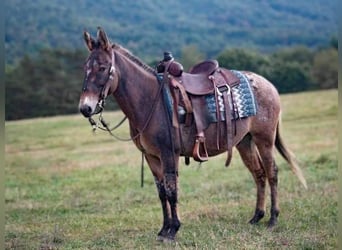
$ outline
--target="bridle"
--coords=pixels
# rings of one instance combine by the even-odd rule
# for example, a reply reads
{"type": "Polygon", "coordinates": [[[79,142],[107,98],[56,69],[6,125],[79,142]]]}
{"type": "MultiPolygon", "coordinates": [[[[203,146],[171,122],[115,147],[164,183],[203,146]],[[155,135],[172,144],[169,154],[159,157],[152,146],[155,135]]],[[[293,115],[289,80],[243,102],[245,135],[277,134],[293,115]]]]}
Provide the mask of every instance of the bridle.
{"type": "MultiPolygon", "coordinates": [[[[106,77],[105,83],[102,88],[101,91],[99,100],[96,106],[97,111],[96,109],[95,115],[103,111],[106,97],[107,97],[109,89],[110,89],[110,81],[114,79],[115,67],[115,60],[114,53],[112,50],[111,57],[111,62],[110,67],[107,78],[106,77]]],[[[87,87],[88,74],[87,73],[84,79],[82,90],[82,92],[86,91],[87,87]]],[[[88,56],[88,61],[90,60],[88,56]]]]}
{"type": "MultiPolygon", "coordinates": [[[[126,114],[123,119],[116,125],[112,128],[109,128],[109,124],[104,120],[102,113],[104,111],[105,101],[109,91],[110,87],[110,81],[114,79],[114,73],[116,72],[114,51],[112,49],[111,56],[111,64],[107,79],[105,83],[102,88],[99,100],[96,106],[96,110],[95,114],[99,114],[99,119],[98,117],[99,122],[95,122],[95,120],[91,117],[87,118],[92,127],[94,133],[97,128],[108,132],[111,136],[120,141],[129,141],[137,139],[145,130],[148,126],[158,102],[162,92],[164,80],[163,82],[155,71],[154,74],[157,79],[159,86],[156,96],[152,105],[150,113],[148,115],[143,127],[140,132],[138,132],[135,136],[128,138],[122,138],[115,135],[113,131],[121,126],[127,118],[126,114]]],[[[85,91],[87,87],[87,74],[86,76],[83,85],[82,91],[85,91]]]]}

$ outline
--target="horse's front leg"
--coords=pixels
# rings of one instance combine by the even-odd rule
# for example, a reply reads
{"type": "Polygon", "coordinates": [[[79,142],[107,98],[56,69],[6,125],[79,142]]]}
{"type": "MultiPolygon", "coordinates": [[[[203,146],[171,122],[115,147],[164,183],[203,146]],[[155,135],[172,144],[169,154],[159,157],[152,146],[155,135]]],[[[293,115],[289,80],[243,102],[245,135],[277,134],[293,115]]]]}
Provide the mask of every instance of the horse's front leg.
{"type": "Polygon", "coordinates": [[[171,215],[169,202],[168,202],[165,188],[164,181],[159,181],[157,177],[155,177],[155,181],[157,188],[163,212],[163,225],[161,229],[158,234],[157,240],[162,241],[167,237],[170,230],[171,222],[171,215]]]}
{"type": "Polygon", "coordinates": [[[177,232],[179,229],[181,225],[178,215],[178,211],[177,207],[178,203],[178,171],[170,173],[166,173],[164,179],[166,195],[168,203],[170,207],[171,217],[171,219],[167,236],[166,236],[168,240],[174,240],[177,232]]]}
{"type": "Polygon", "coordinates": [[[146,155],[146,159],[154,176],[157,189],[162,208],[163,214],[163,225],[161,229],[158,234],[157,240],[162,241],[174,240],[176,234],[180,226],[177,211],[177,199],[178,201],[177,192],[177,184],[178,178],[177,174],[165,174],[160,161],[158,158],[150,155],[146,155]]]}

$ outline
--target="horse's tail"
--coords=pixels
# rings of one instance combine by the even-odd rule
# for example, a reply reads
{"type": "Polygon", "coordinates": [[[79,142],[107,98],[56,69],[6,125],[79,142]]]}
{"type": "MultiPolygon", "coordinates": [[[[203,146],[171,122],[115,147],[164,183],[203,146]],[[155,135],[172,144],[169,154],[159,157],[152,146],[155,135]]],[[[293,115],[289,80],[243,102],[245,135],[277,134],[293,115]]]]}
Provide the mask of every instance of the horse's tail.
{"type": "Polygon", "coordinates": [[[305,188],[306,190],[307,188],[307,184],[302,172],[300,168],[297,164],[294,158],[294,154],[288,149],[287,148],[281,136],[280,135],[280,121],[278,121],[276,132],[276,134],[275,145],[277,149],[282,156],[288,163],[291,167],[291,169],[299,179],[305,188]]]}

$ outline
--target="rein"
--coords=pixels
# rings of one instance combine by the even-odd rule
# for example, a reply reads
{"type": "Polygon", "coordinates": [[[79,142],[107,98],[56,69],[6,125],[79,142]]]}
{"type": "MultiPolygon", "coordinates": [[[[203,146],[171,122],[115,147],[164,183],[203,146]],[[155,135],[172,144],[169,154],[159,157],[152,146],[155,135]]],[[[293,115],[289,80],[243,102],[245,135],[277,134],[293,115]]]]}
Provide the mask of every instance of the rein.
{"type": "Polygon", "coordinates": [[[99,123],[94,120],[93,118],[89,117],[88,120],[91,125],[93,129],[93,132],[95,132],[97,128],[104,131],[108,131],[114,138],[120,141],[130,141],[131,139],[132,138],[127,139],[125,138],[121,138],[112,133],[112,131],[113,131],[121,126],[127,118],[127,116],[123,116],[125,117],[116,125],[111,129],[109,128],[109,124],[106,122],[105,121],[102,115],[102,110],[99,117],[99,121],[103,127],[101,127],[99,123]]]}

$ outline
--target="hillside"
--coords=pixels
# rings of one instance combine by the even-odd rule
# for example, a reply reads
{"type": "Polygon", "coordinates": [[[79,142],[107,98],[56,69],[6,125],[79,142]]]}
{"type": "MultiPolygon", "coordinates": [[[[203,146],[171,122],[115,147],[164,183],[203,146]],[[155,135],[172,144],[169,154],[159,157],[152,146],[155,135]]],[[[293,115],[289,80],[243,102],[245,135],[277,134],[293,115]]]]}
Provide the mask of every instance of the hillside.
{"type": "Polygon", "coordinates": [[[184,46],[194,44],[204,53],[209,56],[215,55],[226,47],[252,47],[267,51],[280,47],[301,44],[311,47],[326,44],[332,36],[337,34],[337,21],[336,12],[337,0],[300,0],[296,1],[278,0],[241,1],[237,0],[225,1],[220,0],[156,1],[146,0],[134,1],[102,0],[98,1],[84,0],[80,1],[58,0],[47,1],[43,0],[32,1],[18,0],[7,0],[5,4],[5,38],[6,62],[10,63],[27,53],[31,54],[42,48],[83,48],[82,32],[85,27],[94,34],[98,25],[104,27],[111,39],[122,44],[144,59],[156,58],[165,50],[171,50],[177,55],[184,46]]]}

